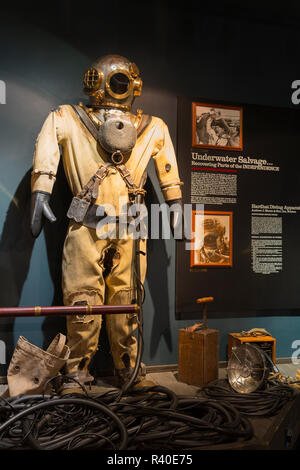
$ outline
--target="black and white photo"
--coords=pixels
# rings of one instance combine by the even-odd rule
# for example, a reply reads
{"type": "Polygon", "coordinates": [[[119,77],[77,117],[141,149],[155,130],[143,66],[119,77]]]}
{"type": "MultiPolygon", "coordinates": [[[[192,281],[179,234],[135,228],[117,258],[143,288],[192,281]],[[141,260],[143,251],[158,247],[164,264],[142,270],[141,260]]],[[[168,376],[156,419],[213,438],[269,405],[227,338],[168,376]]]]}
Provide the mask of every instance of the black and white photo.
{"type": "Polygon", "coordinates": [[[217,105],[213,105],[202,103],[193,103],[193,139],[192,143],[193,147],[217,148],[221,149],[242,150],[242,108],[217,105]]]}

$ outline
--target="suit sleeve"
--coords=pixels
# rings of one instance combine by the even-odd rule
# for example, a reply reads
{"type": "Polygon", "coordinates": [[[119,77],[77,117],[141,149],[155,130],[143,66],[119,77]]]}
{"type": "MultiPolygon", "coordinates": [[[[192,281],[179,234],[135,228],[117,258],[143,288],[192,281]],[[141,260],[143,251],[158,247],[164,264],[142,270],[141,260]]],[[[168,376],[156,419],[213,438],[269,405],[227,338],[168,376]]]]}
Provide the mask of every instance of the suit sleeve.
{"type": "Polygon", "coordinates": [[[56,177],[57,170],[60,158],[60,150],[59,146],[63,140],[63,120],[61,114],[61,108],[50,113],[45,121],[36,141],[35,151],[33,161],[33,168],[31,182],[31,188],[32,192],[37,191],[45,191],[51,194],[56,177]]]}
{"type": "Polygon", "coordinates": [[[182,184],[179,177],[177,161],[173,145],[167,125],[161,120],[160,138],[157,143],[156,148],[156,152],[153,156],[155,164],[156,172],[160,185],[165,201],[170,201],[182,198],[181,186],[182,184]]]}

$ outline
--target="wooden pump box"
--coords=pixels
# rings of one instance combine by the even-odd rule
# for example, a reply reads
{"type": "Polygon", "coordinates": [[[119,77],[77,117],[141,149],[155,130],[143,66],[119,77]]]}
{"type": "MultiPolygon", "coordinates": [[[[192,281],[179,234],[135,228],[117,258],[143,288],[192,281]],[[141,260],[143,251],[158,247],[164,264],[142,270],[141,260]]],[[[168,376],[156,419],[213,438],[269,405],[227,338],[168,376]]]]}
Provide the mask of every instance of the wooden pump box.
{"type": "Polygon", "coordinates": [[[201,386],[205,385],[210,382],[218,379],[218,365],[219,343],[219,331],[206,328],[194,330],[192,328],[185,328],[179,330],[178,345],[178,379],[181,381],[190,385],[201,386]]]}
{"type": "Polygon", "coordinates": [[[246,343],[249,343],[257,346],[267,353],[275,364],[276,362],[276,355],[275,351],[276,345],[276,339],[269,335],[253,335],[245,333],[230,333],[228,337],[228,361],[231,355],[232,348],[246,343]]]}

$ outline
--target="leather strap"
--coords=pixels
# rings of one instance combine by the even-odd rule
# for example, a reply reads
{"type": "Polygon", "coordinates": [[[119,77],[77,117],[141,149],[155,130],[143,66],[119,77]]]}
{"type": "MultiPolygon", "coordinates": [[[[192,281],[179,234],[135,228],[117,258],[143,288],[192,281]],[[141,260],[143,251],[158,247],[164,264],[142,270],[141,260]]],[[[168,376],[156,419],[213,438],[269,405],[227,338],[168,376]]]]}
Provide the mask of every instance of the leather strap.
{"type": "Polygon", "coordinates": [[[116,168],[119,172],[124,180],[126,184],[129,189],[135,189],[136,187],[136,186],[131,176],[129,169],[123,164],[118,164],[120,165],[116,165],[116,168]]]}
{"type": "Polygon", "coordinates": [[[97,171],[83,188],[81,192],[79,193],[77,197],[87,199],[89,202],[92,198],[96,199],[98,195],[98,191],[99,187],[100,184],[107,175],[109,167],[113,165],[109,163],[105,165],[101,165],[100,167],[97,171]]]}
{"type": "Polygon", "coordinates": [[[81,121],[89,131],[95,139],[97,142],[98,134],[98,130],[96,126],[82,107],[78,105],[71,105],[77,115],[81,121]]]}
{"type": "Polygon", "coordinates": [[[137,135],[138,137],[144,132],[146,128],[150,123],[152,119],[152,116],[148,115],[143,115],[140,123],[137,129],[137,135]]]}

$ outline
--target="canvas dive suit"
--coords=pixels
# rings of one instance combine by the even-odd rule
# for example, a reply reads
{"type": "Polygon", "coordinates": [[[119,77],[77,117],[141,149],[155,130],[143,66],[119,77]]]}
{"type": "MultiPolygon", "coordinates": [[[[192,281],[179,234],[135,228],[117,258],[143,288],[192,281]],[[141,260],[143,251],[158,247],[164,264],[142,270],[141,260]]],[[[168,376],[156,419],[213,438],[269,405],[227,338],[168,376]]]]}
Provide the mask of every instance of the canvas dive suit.
{"type": "MultiPolygon", "coordinates": [[[[79,223],[71,219],[64,245],[62,265],[62,285],[64,305],[73,305],[79,302],[86,302],[91,305],[131,303],[134,296],[133,275],[134,242],[130,236],[120,239],[116,237],[105,239],[98,239],[93,218],[93,211],[90,210],[87,218],[79,223]]],[[[40,192],[51,193],[60,157],[60,146],[67,181],[74,196],[78,196],[96,172],[109,162],[109,155],[100,145],[80,119],[72,105],[62,105],[48,116],[37,139],[33,167],[31,186],[32,192],[40,192]]],[[[135,187],[140,188],[149,160],[153,157],[159,183],[166,201],[181,199],[180,182],[175,154],[167,126],[159,117],[148,117],[125,164],[126,168],[135,187]]],[[[68,342],[71,352],[67,365],[67,373],[73,373],[80,369],[86,372],[92,357],[97,350],[101,323],[101,315],[75,315],[67,318],[68,342]]],[[[129,366],[133,367],[135,363],[137,344],[134,335],[137,325],[135,315],[106,315],[106,326],[115,367],[119,370],[129,366]]],[[[118,217],[122,213],[120,197],[129,202],[129,190],[127,182],[115,166],[107,166],[106,174],[99,184],[97,196],[92,202],[91,208],[108,204],[113,206],[118,217]]],[[[144,282],[146,271],[146,256],[141,255],[141,281],[144,282]]],[[[146,252],[146,240],[141,240],[141,251],[146,252]]],[[[130,118],[134,121],[137,117],[131,114],[130,118]]]]}

